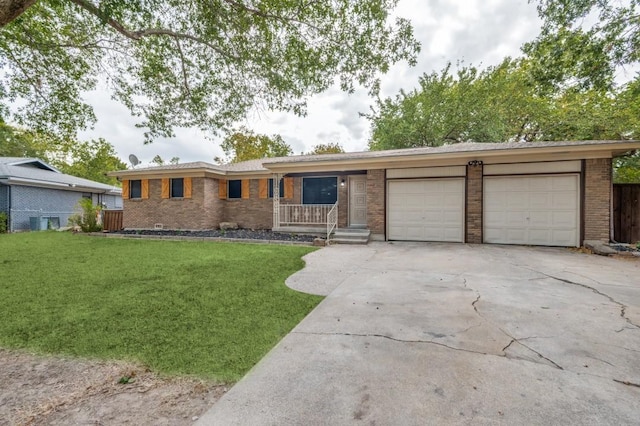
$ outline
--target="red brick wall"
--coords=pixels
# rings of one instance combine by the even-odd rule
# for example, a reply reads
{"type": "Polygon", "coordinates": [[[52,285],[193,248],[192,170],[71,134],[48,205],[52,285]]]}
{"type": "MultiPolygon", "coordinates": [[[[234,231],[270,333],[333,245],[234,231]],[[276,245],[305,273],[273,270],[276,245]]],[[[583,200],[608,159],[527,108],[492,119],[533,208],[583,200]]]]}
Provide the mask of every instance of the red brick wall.
{"type": "Polygon", "coordinates": [[[204,194],[205,184],[205,178],[192,178],[192,199],[175,198],[161,199],[161,179],[149,179],[149,199],[130,199],[124,200],[123,223],[124,228],[133,229],[152,229],[156,223],[161,223],[165,229],[208,229],[210,220],[205,213],[205,198],[204,194]]]}
{"type": "Polygon", "coordinates": [[[259,198],[259,179],[251,179],[250,182],[249,198],[219,200],[224,206],[224,222],[236,222],[240,228],[251,229],[271,229],[273,222],[273,200],[270,198],[263,199],[259,198]]]}
{"type": "Polygon", "coordinates": [[[372,236],[385,238],[385,170],[369,170],[367,173],[367,224],[372,236]]]}
{"type": "Polygon", "coordinates": [[[466,195],[466,235],[465,242],[475,244],[479,244],[483,242],[482,227],[483,205],[483,166],[467,166],[466,195]]]}
{"type": "Polygon", "coordinates": [[[610,241],[610,218],[612,170],[612,164],[611,159],[585,159],[584,182],[585,182],[584,207],[584,218],[585,240],[597,240],[610,241]]]}

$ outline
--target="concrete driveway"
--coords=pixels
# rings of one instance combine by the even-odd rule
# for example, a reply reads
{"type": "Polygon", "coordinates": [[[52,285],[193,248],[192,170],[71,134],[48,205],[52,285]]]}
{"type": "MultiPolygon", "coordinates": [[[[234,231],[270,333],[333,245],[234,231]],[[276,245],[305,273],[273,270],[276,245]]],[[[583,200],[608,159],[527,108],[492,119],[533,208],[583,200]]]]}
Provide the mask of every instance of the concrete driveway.
{"type": "Polygon", "coordinates": [[[288,279],[289,287],[329,296],[267,355],[259,364],[198,421],[199,425],[298,425],[351,424],[384,425],[463,424],[638,424],[640,420],[640,259],[615,259],[577,253],[565,249],[449,244],[373,243],[365,247],[331,246],[306,256],[307,267],[288,279]]]}

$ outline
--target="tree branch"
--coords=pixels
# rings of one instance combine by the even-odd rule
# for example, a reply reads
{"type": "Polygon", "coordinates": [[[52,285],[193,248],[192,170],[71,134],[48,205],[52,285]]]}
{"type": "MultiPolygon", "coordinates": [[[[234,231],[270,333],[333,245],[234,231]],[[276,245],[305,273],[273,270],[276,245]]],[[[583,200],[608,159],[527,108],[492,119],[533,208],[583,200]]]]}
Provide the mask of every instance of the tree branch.
{"type": "Polygon", "coordinates": [[[239,58],[228,53],[211,43],[199,37],[184,33],[176,32],[168,29],[158,28],[152,28],[140,30],[128,30],[123,24],[108,16],[95,5],[88,0],[69,0],[73,3],[77,5],[93,15],[101,19],[118,32],[129,39],[137,41],[149,36],[167,36],[179,39],[191,40],[197,43],[205,45],[221,55],[231,58],[235,60],[239,60],[239,58]]]}

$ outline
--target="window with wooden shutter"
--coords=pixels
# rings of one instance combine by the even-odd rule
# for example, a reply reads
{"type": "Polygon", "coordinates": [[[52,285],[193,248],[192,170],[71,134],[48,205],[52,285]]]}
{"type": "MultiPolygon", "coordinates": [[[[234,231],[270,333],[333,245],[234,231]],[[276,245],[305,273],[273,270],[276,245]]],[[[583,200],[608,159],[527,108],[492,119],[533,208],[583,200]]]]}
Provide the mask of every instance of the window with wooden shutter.
{"type": "Polygon", "coordinates": [[[259,182],[259,197],[260,199],[264,199],[268,198],[268,186],[269,180],[267,179],[260,179],[259,182]]]}
{"type": "Polygon", "coordinates": [[[183,182],[184,186],[184,198],[191,198],[192,196],[192,178],[190,177],[185,177],[183,182]]]}
{"type": "Polygon", "coordinates": [[[129,199],[129,180],[122,180],[122,198],[125,199],[129,199]]]}
{"type": "Polygon", "coordinates": [[[242,193],[241,197],[244,199],[246,199],[250,198],[250,180],[248,179],[243,179],[242,182],[242,193]]]}
{"type": "Polygon", "coordinates": [[[141,182],[141,198],[144,199],[148,199],[149,197],[149,180],[147,179],[143,179],[141,182]]]}
{"type": "Polygon", "coordinates": [[[162,199],[166,199],[170,198],[170,179],[168,178],[164,178],[162,179],[161,188],[161,197],[162,199]]]}
{"type": "Polygon", "coordinates": [[[227,197],[227,181],[222,179],[220,179],[219,182],[219,198],[222,199],[226,199],[227,197]]]}
{"type": "Polygon", "coordinates": [[[289,177],[288,178],[284,178],[284,198],[287,199],[292,199],[294,195],[294,182],[293,178],[289,177]]]}

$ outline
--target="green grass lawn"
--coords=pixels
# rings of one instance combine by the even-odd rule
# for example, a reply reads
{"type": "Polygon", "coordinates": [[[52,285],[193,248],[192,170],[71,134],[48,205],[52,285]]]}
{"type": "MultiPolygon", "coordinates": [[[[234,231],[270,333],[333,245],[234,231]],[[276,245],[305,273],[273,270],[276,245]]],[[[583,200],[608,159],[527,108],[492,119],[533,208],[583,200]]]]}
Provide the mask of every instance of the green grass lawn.
{"type": "Polygon", "coordinates": [[[287,288],[283,280],[304,266],[301,257],[314,249],[300,246],[96,238],[57,232],[0,235],[0,347],[21,348],[37,352],[105,359],[121,359],[141,362],[156,371],[168,374],[187,374],[227,381],[237,381],[312,309],[321,301],[322,297],[303,294],[287,288]]]}

